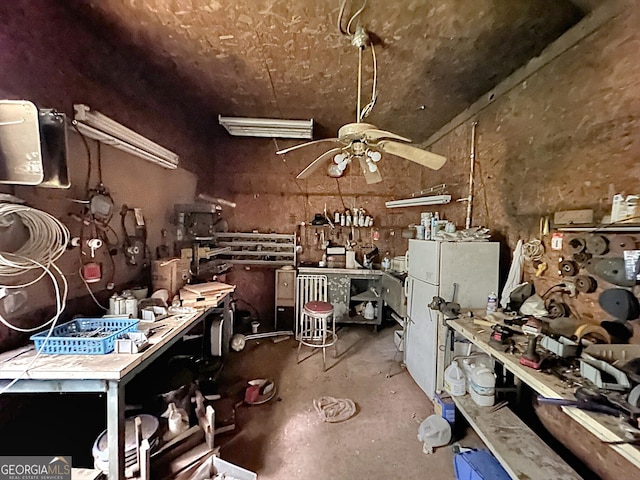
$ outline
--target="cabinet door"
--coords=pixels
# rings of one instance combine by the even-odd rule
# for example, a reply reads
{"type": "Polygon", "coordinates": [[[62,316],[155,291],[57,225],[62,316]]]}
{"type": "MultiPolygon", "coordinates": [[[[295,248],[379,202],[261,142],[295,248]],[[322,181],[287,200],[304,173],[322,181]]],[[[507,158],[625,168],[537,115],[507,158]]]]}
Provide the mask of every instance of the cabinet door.
{"type": "Polygon", "coordinates": [[[405,341],[405,362],[408,370],[413,379],[430,398],[434,397],[436,385],[437,339],[437,315],[426,306],[437,293],[437,287],[410,277],[406,280],[409,281],[410,308],[405,341]]]}
{"type": "Polygon", "coordinates": [[[283,306],[294,306],[295,300],[295,270],[276,270],[276,305],[283,306]]]}

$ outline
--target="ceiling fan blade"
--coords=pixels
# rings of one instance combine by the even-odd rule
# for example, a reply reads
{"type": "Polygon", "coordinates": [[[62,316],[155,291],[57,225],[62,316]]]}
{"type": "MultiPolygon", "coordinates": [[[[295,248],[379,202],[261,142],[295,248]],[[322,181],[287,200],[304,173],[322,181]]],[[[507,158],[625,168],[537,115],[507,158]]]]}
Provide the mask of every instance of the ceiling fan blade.
{"type": "Polygon", "coordinates": [[[359,157],[360,166],[365,178],[366,184],[373,184],[382,182],[382,177],[380,173],[379,169],[376,164],[376,170],[373,172],[371,172],[364,156],[359,157]]]}
{"type": "Polygon", "coordinates": [[[275,153],[278,154],[284,154],[310,145],[317,144],[330,141],[335,142],[336,142],[340,141],[336,138],[325,138],[327,139],[322,139],[304,143],[280,150],[275,153]]]}
{"type": "Polygon", "coordinates": [[[330,150],[321,155],[308,165],[296,178],[299,179],[304,179],[308,177],[322,166],[327,160],[332,159],[334,155],[342,151],[342,147],[337,147],[330,150]]]}
{"type": "Polygon", "coordinates": [[[411,140],[405,137],[387,131],[376,129],[369,129],[364,132],[365,137],[367,141],[377,142],[378,140],[387,139],[397,140],[411,143],[411,140]]]}
{"type": "Polygon", "coordinates": [[[419,164],[435,170],[439,169],[446,163],[447,159],[446,157],[439,155],[411,145],[390,141],[382,140],[376,145],[384,152],[389,153],[419,164]]]}

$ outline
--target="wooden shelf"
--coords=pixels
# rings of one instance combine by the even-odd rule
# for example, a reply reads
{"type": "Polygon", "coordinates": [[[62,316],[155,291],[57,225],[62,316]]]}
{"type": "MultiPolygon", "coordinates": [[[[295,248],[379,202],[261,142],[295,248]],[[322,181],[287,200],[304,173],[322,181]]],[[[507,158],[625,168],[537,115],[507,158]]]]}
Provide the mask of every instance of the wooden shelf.
{"type": "Polygon", "coordinates": [[[491,414],[491,408],[478,406],[468,394],[463,396],[455,396],[451,397],[459,410],[471,425],[512,478],[517,479],[529,478],[564,479],[581,479],[574,470],[570,467],[519,418],[507,406],[491,414]]]}
{"type": "Polygon", "coordinates": [[[616,224],[586,225],[564,225],[566,226],[559,225],[552,227],[559,232],[571,232],[612,233],[623,232],[640,233],[640,223],[630,223],[628,224],[622,223],[616,224]]]}

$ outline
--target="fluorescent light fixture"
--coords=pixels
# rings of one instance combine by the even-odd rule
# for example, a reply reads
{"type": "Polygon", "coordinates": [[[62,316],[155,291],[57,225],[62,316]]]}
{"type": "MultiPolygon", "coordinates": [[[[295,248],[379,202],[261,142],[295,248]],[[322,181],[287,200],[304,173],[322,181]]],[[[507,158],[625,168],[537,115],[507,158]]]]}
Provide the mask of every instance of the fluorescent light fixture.
{"type": "Polygon", "coordinates": [[[409,207],[411,206],[434,205],[445,204],[451,202],[451,195],[435,195],[431,196],[428,196],[405,199],[385,202],[385,206],[388,208],[409,207]]]}
{"type": "Polygon", "coordinates": [[[291,120],[263,118],[226,117],[219,115],[219,123],[227,130],[229,134],[236,136],[269,137],[311,139],[313,138],[313,120],[291,120]]]}
{"type": "Polygon", "coordinates": [[[74,104],[75,115],[73,123],[80,133],[90,138],[144,159],[168,169],[176,169],[179,162],[179,156],[173,152],[163,147],[96,111],[92,111],[86,104],[74,104]]]}

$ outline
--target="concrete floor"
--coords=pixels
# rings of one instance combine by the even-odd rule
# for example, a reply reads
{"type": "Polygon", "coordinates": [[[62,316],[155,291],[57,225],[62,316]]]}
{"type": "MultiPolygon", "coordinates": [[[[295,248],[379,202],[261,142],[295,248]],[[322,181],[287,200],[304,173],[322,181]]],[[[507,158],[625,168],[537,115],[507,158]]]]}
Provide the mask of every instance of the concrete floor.
{"type": "MultiPolygon", "coordinates": [[[[323,373],[321,349],[297,365],[296,360],[297,343],[292,339],[275,344],[271,339],[249,341],[243,352],[232,352],[220,380],[229,384],[255,378],[272,378],[279,389],[273,400],[262,405],[240,406],[236,411],[237,430],[217,437],[216,443],[221,445],[221,458],[258,473],[260,480],[283,479],[344,479],[421,478],[426,474],[433,480],[454,478],[452,449],[448,446],[439,448],[431,455],[424,454],[417,438],[419,423],[434,412],[432,404],[401,365],[402,356],[393,343],[393,328],[385,328],[375,334],[369,326],[348,326],[339,330],[338,357],[334,358],[332,349],[327,351],[327,371],[323,373]],[[312,400],[322,396],[352,399],[357,405],[357,415],[341,423],[323,423],[313,407],[312,400]]],[[[470,433],[460,443],[465,446],[480,446],[478,438],[470,433]]],[[[301,359],[311,351],[303,348],[301,359]]]]}

